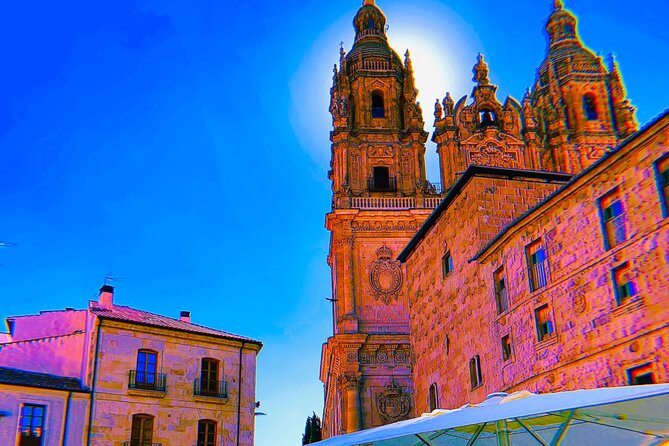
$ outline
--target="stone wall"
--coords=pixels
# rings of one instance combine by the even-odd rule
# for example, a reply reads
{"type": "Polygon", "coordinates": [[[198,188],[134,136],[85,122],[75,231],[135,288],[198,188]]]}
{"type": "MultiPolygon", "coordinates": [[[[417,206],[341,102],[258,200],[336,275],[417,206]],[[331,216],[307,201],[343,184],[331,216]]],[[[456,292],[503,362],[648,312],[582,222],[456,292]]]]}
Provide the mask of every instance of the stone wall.
{"type": "Polygon", "coordinates": [[[454,408],[468,402],[479,402],[492,392],[524,389],[541,392],[628,384],[635,370],[660,383],[669,380],[669,329],[666,321],[669,280],[669,253],[668,219],[662,214],[653,164],[667,152],[669,116],[663,118],[631,140],[501,232],[513,220],[558,187],[554,185],[512,180],[472,178],[410,255],[406,263],[411,311],[411,341],[415,352],[414,379],[418,415],[428,409],[428,388],[435,383],[438,389],[439,407],[454,408]],[[623,205],[626,239],[610,250],[604,244],[600,199],[615,189],[623,205]],[[530,292],[527,246],[539,240],[547,255],[547,278],[530,292]],[[613,269],[627,263],[635,291],[632,297],[617,301],[612,280],[613,269]],[[498,315],[494,272],[503,271],[509,306],[498,315]],[[473,386],[469,363],[478,357],[481,371],[481,384],[473,386]],[[452,253],[453,271],[443,279],[441,260],[447,249],[452,253]],[[511,346],[509,359],[503,359],[502,338],[508,334],[511,346]],[[542,334],[537,321],[546,304],[548,321],[542,334]]]}
{"type": "MultiPolygon", "coordinates": [[[[100,346],[94,416],[93,445],[106,446],[116,445],[130,440],[133,413],[154,415],[154,434],[153,441],[157,443],[190,445],[196,443],[198,420],[208,419],[217,421],[217,444],[222,446],[237,445],[237,415],[240,392],[239,359],[241,343],[191,334],[108,321],[103,321],[100,346]],[[129,372],[136,369],[138,349],[148,349],[158,352],[158,372],[166,374],[166,391],[162,391],[129,388],[129,372]],[[228,398],[194,396],[194,380],[200,376],[202,358],[213,358],[219,361],[219,380],[228,381],[228,398]]],[[[242,356],[241,381],[241,413],[239,445],[253,446],[256,356],[259,348],[256,344],[245,344],[242,356]]]]}

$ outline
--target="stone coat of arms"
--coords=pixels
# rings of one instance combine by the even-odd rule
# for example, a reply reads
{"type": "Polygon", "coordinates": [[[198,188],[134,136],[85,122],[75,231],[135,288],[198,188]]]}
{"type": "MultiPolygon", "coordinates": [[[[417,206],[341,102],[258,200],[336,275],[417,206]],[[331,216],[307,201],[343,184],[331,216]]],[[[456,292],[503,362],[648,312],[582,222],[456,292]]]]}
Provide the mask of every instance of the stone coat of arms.
{"type": "Polygon", "coordinates": [[[385,304],[389,304],[392,300],[396,299],[401,288],[403,279],[400,264],[400,262],[392,259],[392,251],[385,244],[376,251],[378,259],[370,265],[369,274],[370,284],[374,295],[377,300],[382,300],[385,304]]]}

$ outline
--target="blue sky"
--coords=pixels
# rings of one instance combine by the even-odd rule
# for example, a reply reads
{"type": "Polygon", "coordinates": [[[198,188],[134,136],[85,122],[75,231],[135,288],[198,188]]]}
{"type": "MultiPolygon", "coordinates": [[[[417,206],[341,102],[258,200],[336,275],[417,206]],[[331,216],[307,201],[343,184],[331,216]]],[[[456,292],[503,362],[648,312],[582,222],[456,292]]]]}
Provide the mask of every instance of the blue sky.
{"type": "MultiPolygon", "coordinates": [[[[95,297],[107,272],[124,279],[116,284],[118,303],[177,317],[180,310],[191,310],[194,322],[261,339],[266,344],[258,360],[258,395],[268,416],[257,419],[257,445],[298,445],[306,416],[322,409],[322,387],[318,380],[321,343],[331,334],[329,271],[326,264],[328,234],[322,226],[331,201],[327,174],[329,154],[327,103],[333,64],[337,61],[340,40],[349,50],[353,40],[352,18],[361,2],[258,1],[254,2],[145,0],[34,2],[7,2],[0,17],[0,167],[0,241],[16,242],[17,246],[0,248],[0,317],[68,307],[82,308],[95,297]]],[[[521,98],[545,52],[544,24],[552,2],[535,0],[462,2],[429,0],[379,0],[388,18],[390,42],[401,55],[410,46],[426,118],[431,118],[433,100],[448,90],[457,98],[471,91],[471,69],[478,51],[484,51],[493,83],[500,85],[500,100],[508,94],[521,98]]],[[[669,5],[665,0],[639,2],[566,0],[567,7],[579,15],[581,37],[590,48],[604,55],[614,51],[640,122],[645,123],[669,105],[663,83],[669,71],[666,27],[669,5]]],[[[428,148],[428,174],[435,181],[439,175],[433,145],[428,148]]]]}

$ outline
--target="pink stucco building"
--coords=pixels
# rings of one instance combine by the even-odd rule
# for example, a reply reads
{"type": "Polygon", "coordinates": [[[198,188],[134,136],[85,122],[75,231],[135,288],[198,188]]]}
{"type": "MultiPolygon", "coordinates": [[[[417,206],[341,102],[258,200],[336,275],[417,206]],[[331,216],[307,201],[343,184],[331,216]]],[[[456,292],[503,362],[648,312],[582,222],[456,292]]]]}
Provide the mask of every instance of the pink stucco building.
{"type": "Polygon", "coordinates": [[[9,334],[0,345],[0,386],[7,390],[0,395],[0,410],[4,415],[0,424],[1,444],[14,444],[18,446],[83,445],[109,446],[182,445],[214,446],[253,445],[256,357],[263,345],[259,341],[191,323],[189,312],[182,312],[179,318],[171,318],[115,304],[113,287],[104,285],[97,301],[91,301],[87,310],[46,311],[39,314],[7,318],[9,334]],[[24,382],[52,382],[51,388],[31,385],[24,382]],[[25,429],[26,422],[35,424],[35,429],[25,429]],[[62,443],[64,432],[68,432],[67,443],[62,443]],[[74,393],[76,404],[71,404],[74,393]]]}

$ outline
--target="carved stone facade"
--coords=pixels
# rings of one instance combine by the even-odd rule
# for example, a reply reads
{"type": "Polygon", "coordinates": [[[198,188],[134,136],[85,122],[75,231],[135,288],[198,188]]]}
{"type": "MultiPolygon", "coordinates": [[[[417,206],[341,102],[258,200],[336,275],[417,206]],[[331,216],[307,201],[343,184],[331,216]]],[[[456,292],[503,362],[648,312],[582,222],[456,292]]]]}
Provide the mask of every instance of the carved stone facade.
{"type": "MultiPolygon", "coordinates": [[[[373,0],[366,0],[354,19],[355,43],[348,54],[341,48],[339,66],[335,65],[330,108],[333,118],[331,171],[332,210],[325,219],[331,238],[328,262],[332,269],[334,333],[322,347],[321,376],[325,388],[324,435],[328,437],[415,416],[428,409],[428,388],[435,383],[441,396],[439,407],[451,408],[484,399],[486,391],[523,388],[543,390],[571,388],[578,373],[590,373],[584,387],[623,382],[620,370],[603,375],[600,369],[615,366],[605,354],[592,356],[591,345],[604,329],[565,327],[573,320],[595,318],[598,327],[610,326],[624,342],[626,361],[647,359],[656,375],[667,379],[665,356],[648,359],[649,345],[669,343],[666,333],[633,341],[622,324],[642,325],[640,313],[609,326],[605,291],[588,287],[594,279],[576,271],[546,293],[520,292],[503,303],[515,309],[498,318],[491,284],[500,267],[510,272],[503,280],[518,285],[537,272],[523,266],[523,259],[547,255],[531,243],[536,237],[557,240],[559,233],[569,234],[547,254],[571,253],[557,260],[564,269],[581,261],[573,248],[586,229],[592,232],[592,218],[578,219],[579,212],[596,208],[599,184],[614,186],[615,177],[583,170],[608,164],[611,150],[632,134],[644,145],[616,66],[607,68],[578,40],[575,17],[557,0],[546,26],[549,36],[548,54],[539,69],[535,86],[519,101],[509,96],[501,103],[483,55],[479,55],[473,69],[472,99],[453,100],[450,94],[435,103],[433,140],[438,146],[442,188],[426,181],[424,156],[427,139],[408,50],[403,61],[390,47],[385,32],[386,19],[373,0]],[[558,311],[563,319],[562,334],[533,343],[536,330],[528,321],[540,317],[542,331],[552,330],[558,311]],[[486,367],[482,382],[470,389],[470,367],[486,367]],[[513,365],[498,358],[501,347],[505,356],[516,355],[513,365]],[[541,204],[563,194],[557,208],[541,204]],[[551,218],[528,222],[543,211],[551,218]],[[512,225],[520,225],[520,232],[506,232],[512,225]],[[585,175],[575,187],[574,173],[585,175]],[[561,345],[573,338],[579,345],[561,345]],[[545,303],[555,310],[546,314],[545,303]],[[486,260],[476,260],[484,250],[486,260]]],[[[666,245],[666,225],[657,222],[647,233],[649,246],[634,245],[630,258],[599,253],[596,262],[645,264],[654,276],[642,279],[648,286],[646,295],[667,286],[667,259],[658,255],[657,247],[666,245]]],[[[624,161],[616,165],[630,186],[640,174],[644,181],[640,196],[650,197],[648,158],[641,172],[624,161]]],[[[658,305],[657,298],[645,298],[617,312],[633,311],[640,305],[658,305]]],[[[655,318],[640,333],[662,328],[655,318]]],[[[595,234],[588,233],[587,246],[602,242],[595,234]]],[[[667,144],[652,153],[654,163],[667,144]]],[[[599,271],[596,283],[605,286],[599,271]]]]}

